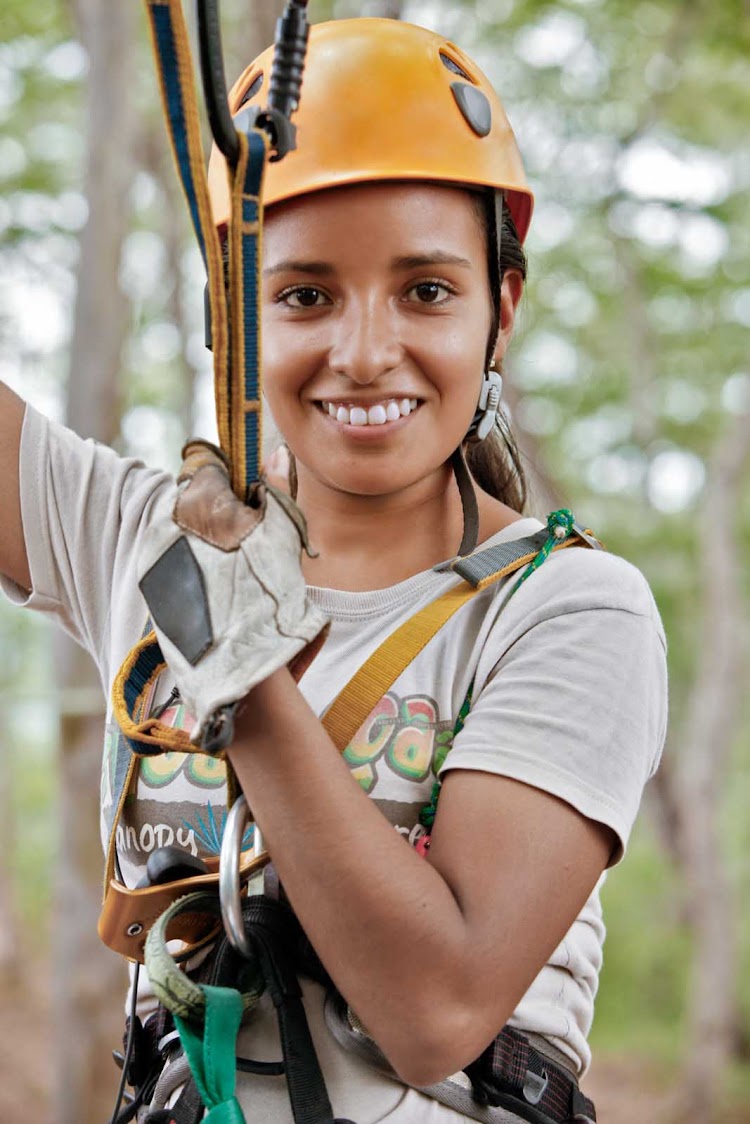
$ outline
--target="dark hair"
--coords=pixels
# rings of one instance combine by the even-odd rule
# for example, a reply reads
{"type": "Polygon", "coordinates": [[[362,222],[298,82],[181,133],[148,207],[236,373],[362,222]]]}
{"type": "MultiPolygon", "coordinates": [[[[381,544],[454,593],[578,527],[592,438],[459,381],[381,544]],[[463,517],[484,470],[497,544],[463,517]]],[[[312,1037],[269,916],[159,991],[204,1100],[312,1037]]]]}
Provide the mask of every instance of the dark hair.
{"type": "MultiPolygon", "coordinates": [[[[511,431],[506,414],[502,410],[498,417],[498,426],[482,441],[468,441],[466,447],[466,460],[474,480],[484,491],[516,511],[523,512],[527,497],[527,485],[519,448],[511,431]]],[[[481,222],[487,243],[492,315],[487,351],[487,364],[492,357],[500,326],[500,290],[502,278],[508,269],[518,270],[525,282],[527,274],[527,260],[507,203],[503,205],[499,263],[496,252],[494,193],[485,191],[480,195],[472,194],[476,202],[477,215],[481,222]]]]}

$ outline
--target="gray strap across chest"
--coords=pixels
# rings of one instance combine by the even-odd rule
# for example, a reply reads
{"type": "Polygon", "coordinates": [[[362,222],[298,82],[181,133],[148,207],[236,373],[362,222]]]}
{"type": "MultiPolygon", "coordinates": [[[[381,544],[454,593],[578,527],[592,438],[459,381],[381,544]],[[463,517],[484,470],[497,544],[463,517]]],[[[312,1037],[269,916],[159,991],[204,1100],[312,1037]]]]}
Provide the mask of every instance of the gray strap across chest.
{"type": "MultiPolygon", "coordinates": [[[[449,570],[459,575],[476,588],[482,581],[527,555],[534,556],[541,550],[549,536],[549,531],[545,528],[529,536],[508,542],[498,543],[464,557],[460,557],[434,567],[436,571],[441,572],[449,570]]],[[[576,524],[572,527],[575,534],[592,548],[601,549],[601,545],[595,539],[576,524]]]]}

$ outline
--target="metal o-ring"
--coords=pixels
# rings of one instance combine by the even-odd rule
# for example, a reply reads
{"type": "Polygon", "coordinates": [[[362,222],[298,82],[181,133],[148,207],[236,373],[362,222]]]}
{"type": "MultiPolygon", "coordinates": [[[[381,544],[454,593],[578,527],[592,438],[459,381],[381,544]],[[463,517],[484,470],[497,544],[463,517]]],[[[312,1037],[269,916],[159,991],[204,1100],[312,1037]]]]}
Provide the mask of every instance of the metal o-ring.
{"type": "Polygon", "coordinates": [[[129,925],[126,930],[126,936],[133,938],[139,936],[143,931],[143,924],[139,922],[136,922],[129,925]]]}

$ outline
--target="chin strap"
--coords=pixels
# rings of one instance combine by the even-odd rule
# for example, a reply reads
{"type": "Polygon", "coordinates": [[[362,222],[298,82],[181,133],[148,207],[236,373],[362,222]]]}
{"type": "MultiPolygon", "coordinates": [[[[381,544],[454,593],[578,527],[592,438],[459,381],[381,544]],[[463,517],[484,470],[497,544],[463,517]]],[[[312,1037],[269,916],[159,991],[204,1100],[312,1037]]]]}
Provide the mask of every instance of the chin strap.
{"type": "Polygon", "coordinates": [[[478,542],[479,526],[479,514],[474,485],[465,458],[463,443],[451,456],[451,463],[458,487],[462,506],[464,527],[462,539],[457,553],[460,558],[473,552],[478,542]]]}

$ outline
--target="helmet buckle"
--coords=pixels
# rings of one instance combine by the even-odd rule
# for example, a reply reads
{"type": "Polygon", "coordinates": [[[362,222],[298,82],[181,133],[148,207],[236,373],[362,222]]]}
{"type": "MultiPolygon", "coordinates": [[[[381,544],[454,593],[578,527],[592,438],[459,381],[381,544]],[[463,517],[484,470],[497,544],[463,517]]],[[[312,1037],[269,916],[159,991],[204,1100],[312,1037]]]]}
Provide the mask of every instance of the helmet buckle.
{"type": "Polygon", "coordinates": [[[499,410],[502,391],[502,377],[496,370],[490,369],[484,373],[477,409],[472,424],[472,430],[479,441],[484,440],[495,426],[499,410]]]}

